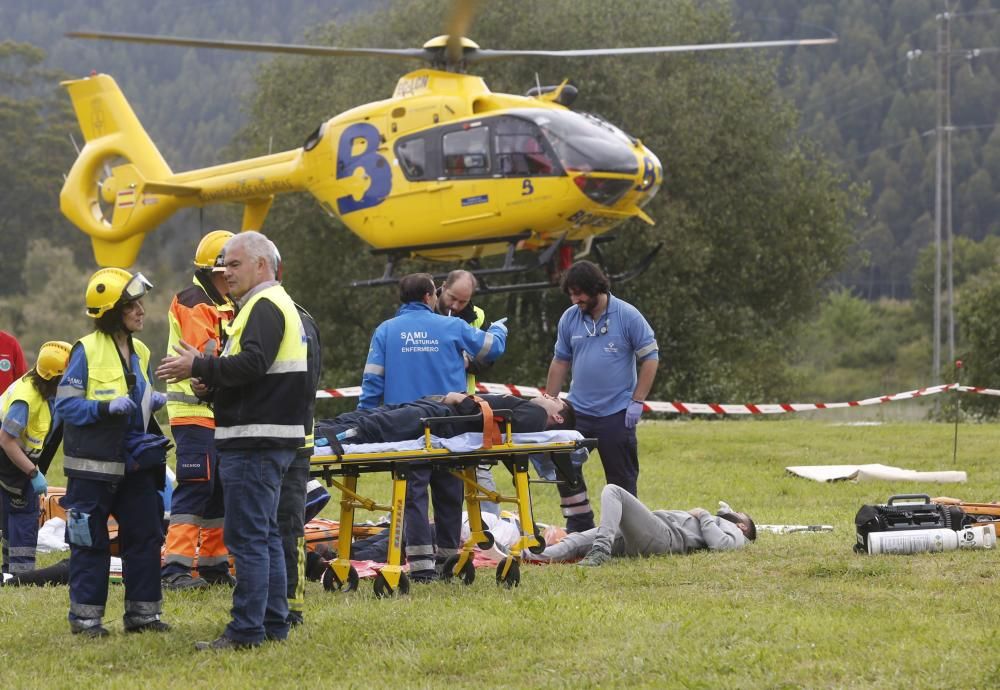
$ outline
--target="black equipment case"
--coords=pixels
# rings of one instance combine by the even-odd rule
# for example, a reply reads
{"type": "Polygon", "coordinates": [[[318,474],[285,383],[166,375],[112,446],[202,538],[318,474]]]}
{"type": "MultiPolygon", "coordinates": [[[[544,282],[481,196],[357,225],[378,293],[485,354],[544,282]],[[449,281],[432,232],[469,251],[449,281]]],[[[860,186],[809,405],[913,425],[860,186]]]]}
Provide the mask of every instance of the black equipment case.
{"type": "Polygon", "coordinates": [[[966,515],[959,506],[933,504],[927,494],[905,494],[891,496],[886,505],[864,505],[857,513],[855,519],[858,540],[854,546],[855,553],[868,553],[868,535],[873,532],[884,532],[943,528],[957,531],[974,522],[974,519],[966,515]]]}

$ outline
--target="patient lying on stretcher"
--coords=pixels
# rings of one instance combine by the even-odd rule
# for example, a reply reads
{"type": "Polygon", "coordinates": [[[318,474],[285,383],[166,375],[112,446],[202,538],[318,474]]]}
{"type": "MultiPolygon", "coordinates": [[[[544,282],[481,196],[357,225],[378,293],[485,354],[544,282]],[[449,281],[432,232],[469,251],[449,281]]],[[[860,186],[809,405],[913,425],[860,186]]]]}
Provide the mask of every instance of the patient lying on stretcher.
{"type": "MultiPolygon", "coordinates": [[[[429,396],[412,402],[369,409],[360,409],[342,414],[332,419],[317,421],[315,427],[316,438],[334,439],[338,434],[354,428],[355,432],[349,443],[370,443],[406,441],[420,437],[424,433],[421,419],[432,417],[454,417],[481,414],[480,405],[471,397],[464,393],[450,393],[444,396],[429,396]]],[[[487,395],[477,396],[493,410],[509,410],[511,414],[511,425],[513,433],[528,433],[559,429],[573,429],[575,425],[575,412],[568,400],[545,396],[529,399],[506,395],[487,395]]],[[[483,432],[482,420],[457,420],[435,424],[433,433],[439,436],[456,436],[469,432],[483,432]]]]}

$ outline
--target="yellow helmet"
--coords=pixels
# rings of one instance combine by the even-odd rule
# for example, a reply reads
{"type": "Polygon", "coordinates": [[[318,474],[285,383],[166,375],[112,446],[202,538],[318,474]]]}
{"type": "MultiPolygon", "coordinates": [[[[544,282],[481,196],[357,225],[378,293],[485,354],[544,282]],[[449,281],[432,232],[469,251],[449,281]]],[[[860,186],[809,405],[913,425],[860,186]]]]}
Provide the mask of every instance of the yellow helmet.
{"type": "Polygon", "coordinates": [[[199,268],[210,269],[217,271],[224,270],[221,258],[222,250],[227,241],[234,236],[232,232],[224,230],[215,230],[204,236],[199,243],[195,254],[194,265],[199,268]]]}
{"type": "Polygon", "coordinates": [[[141,299],[154,285],[140,273],[133,274],[126,270],[119,268],[102,268],[93,274],[88,284],[86,295],[87,315],[93,318],[98,318],[113,308],[120,301],[129,302],[141,299]]]}
{"type": "Polygon", "coordinates": [[[36,372],[45,380],[50,380],[54,377],[60,376],[65,372],[72,347],[67,341],[48,341],[43,343],[39,351],[35,367],[36,372]]]}

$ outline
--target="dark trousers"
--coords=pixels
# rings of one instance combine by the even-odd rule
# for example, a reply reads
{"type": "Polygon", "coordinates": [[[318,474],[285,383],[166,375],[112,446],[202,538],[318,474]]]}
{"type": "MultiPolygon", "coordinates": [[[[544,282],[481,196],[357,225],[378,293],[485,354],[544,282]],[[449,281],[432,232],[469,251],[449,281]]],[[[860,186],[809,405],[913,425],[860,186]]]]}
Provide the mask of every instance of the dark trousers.
{"type": "Polygon", "coordinates": [[[118,533],[125,591],[125,618],[148,619],[161,613],[162,598],[160,582],[160,552],[163,541],[163,502],[157,490],[158,476],[154,469],[125,474],[122,479],[114,482],[69,477],[67,491],[61,502],[72,518],[73,511],[90,515],[85,521],[89,534],[90,545],[78,544],[67,529],[67,540],[70,544],[70,619],[99,619],[103,617],[108,591],[110,561],[109,516],[114,516],[118,523],[118,533]]]}
{"type": "Polygon", "coordinates": [[[593,508],[590,503],[586,485],[584,479],[582,466],[569,469],[574,475],[569,482],[565,477],[558,477],[559,481],[557,488],[560,498],[561,511],[566,521],[566,530],[571,533],[578,532],[584,532],[595,527],[593,508]]]}
{"type": "Polygon", "coordinates": [[[286,589],[290,618],[300,623],[304,606],[304,573],[305,563],[304,524],[306,493],[306,486],[309,480],[309,456],[300,457],[296,456],[282,479],[278,502],[277,517],[286,570],[287,584],[286,589]]]}
{"type": "Polygon", "coordinates": [[[407,484],[407,491],[404,514],[404,536],[406,544],[406,556],[412,572],[434,570],[436,553],[443,559],[457,552],[460,544],[461,516],[464,498],[464,486],[461,480],[445,470],[432,470],[429,465],[410,469],[407,484]],[[428,514],[428,489],[430,489],[434,513],[434,534],[432,535],[428,514]]]}
{"type": "Polygon", "coordinates": [[[25,480],[21,495],[14,495],[0,488],[0,512],[2,514],[2,571],[16,575],[26,573],[34,570],[40,514],[39,499],[29,482],[25,480]]]}
{"type": "Polygon", "coordinates": [[[615,414],[599,418],[577,413],[576,430],[586,437],[598,439],[598,450],[604,470],[607,484],[613,484],[621,487],[633,495],[637,497],[637,482],[639,474],[638,450],[635,429],[625,428],[625,409],[615,414]]]}

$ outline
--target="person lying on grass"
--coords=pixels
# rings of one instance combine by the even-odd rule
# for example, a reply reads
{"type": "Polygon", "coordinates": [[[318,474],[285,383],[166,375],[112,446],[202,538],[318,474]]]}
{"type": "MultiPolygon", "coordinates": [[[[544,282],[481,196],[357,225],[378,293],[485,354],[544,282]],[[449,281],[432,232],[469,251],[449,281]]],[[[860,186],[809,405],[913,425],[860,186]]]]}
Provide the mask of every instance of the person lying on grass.
{"type": "Polygon", "coordinates": [[[670,553],[685,553],[704,549],[715,550],[734,550],[742,548],[756,539],[756,528],[752,519],[744,513],[734,511],[724,502],[720,502],[720,509],[715,517],[701,507],[688,510],[650,510],[634,496],[617,485],[607,485],[601,493],[601,524],[594,529],[570,534],[558,543],[548,547],[539,555],[524,552],[526,560],[544,563],[571,561],[583,557],[578,565],[592,567],[603,565],[613,557],[626,556],[646,556],[670,553]]]}

